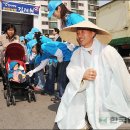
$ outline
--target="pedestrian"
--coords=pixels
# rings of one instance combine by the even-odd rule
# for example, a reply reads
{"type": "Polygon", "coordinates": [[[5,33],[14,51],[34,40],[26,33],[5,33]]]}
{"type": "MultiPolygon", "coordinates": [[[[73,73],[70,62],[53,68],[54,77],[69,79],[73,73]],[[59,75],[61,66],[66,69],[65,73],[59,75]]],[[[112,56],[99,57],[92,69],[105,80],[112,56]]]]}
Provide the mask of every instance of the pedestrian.
{"type": "Polygon", "coordinates": [[[27,51],[27,47],[26,43],[25,38],[24,36],[20,36],[20,44],[24,47],[26,60],[26,63],[28,63],[29,59],[27,51]]]}
{"type": "Polygon", "coordinates": [[[85,18],[80,15],[76,13],[72,12],[68,9],[67,8],[62,2],[62,0],[50,0],[49,4],[48,5],[49,12],[48,17],[49,18],[51,18],[53,16],[57,18],[58,19],[60,19],[62,24],[61,23],[62,28],[65,27],[78,23],[85,20],[85,18]]]}
{"type": "MultiPolygon", "coordinates": [[[[54,95],[55,85],[55,83],[57,75],[57,64],[58,62],[56,58],[51,59],[53,58],[49,59],[49,62],[47,66],[45,67],[48,67],[48,72],[46,78],[45,89],[45,93],[48,93],[50,95],[54,95]]],[[[62,41],[59,35],[59,29],[58,28],[54,28],[52,34],[53,36],[54,34],[54,39],[52,40],[57,41],[62,41]]]]}
{"type": "Polygon", "coordinates": [[[0,60],[1,58],[0,62],[2,65],[4,55],[3,52],[7,46],[11,43],[16,42],[14,43],[19,43],[19,37],[16,33],[16,27],[12,24],[8,24],[5,29],[4,34],[0,35],[0,44],[1,42],[0,47],[0,60]]]}
{"type": "Polygon", "coordinates": [[[62,40],[60,36],[59,35],[60,30],[58,28],[54,28],[52,34],[54,35],[54,39],[52,40],[57,41],[63,42],[62,41],[62,40]]]}
{"type": "Polygon", "coordinates": [[[7,47],[10,43],[15,42],[15,43],[19,43],[19,37],[16,33],[16,27],[12,24],[8,24],[5,29],[4,34],[3,33],[0,37],[0,42],[1,42],[3,47],[7,47]]]}
{"type": "Polygon", "coordinates": [[[67,68],[67,75],[69,79],[69,82],[63,95],[57,113],[55,121],[58,125],[59,129],[86,129],[90,127],[93,129],[117,129],[124,122],[119,119],[126,117],[126,118],[130,118],[130,76],[128,72],[127,68],[122,58],[119,54],[114,48],[107,44],[111,39],[111,35],[105,30],[100,28],[94,24],[88,21],[84,21],[79,23],[63,29],[60,33],[63,40],[77,44],[81,45],[73,54],[70,62],[67,68]],[[88,117],[85,121],[85,116],[88,117]]]}
{"type": "Polygon", "coordinates": [[[11,43],[19,43],[19,37],[16,33],[16,27],[12,24],[8,24],[5,29],[4,32],[4,34],[0,35],[0,68],[2,72],[2,76],[4,88],[5,91],[6,89],[6,82],[4,76],[5,71],[4,71],[3,67],[4,69],[4,61],[5,63],[4,58],[4,53],[7,46],[11,43]]]}

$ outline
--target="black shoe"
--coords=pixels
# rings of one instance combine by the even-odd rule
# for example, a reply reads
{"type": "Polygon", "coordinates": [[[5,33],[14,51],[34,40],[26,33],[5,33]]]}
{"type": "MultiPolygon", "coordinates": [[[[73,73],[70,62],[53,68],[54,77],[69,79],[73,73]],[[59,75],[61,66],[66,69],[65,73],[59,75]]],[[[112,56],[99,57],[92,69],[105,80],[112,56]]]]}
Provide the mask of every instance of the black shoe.
{"type": "Polygon", "coordinates": [[[53,103],[57,103],[61,101],[61,98],[59,97],[55,97],[55,101],[54,99],[53,103]]]}

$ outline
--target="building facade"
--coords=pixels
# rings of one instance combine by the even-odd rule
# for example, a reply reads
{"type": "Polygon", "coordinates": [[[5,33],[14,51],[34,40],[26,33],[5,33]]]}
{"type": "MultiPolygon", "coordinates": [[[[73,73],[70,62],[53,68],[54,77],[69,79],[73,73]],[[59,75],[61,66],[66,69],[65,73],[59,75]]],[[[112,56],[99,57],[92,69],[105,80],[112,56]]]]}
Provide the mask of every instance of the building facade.
{"type": "MultiPolygon", "coordinates": [[[[67,8],[73,12],[75,12],[83,16],[87,19],[88,19],[94,23],[96,23],[96,11],[98,7],[98,5],[97,0],[70,0],[71,1],[67,0],[62,0],[62,1],[67,7],[67,8]]],[[[51,36],[53,29],[54,28],[56,27],[60,29],[60,21],[53,17],[50,19],[47,18],[48,12],[48,7],[47,9],[48,3],[49,0],[45,0],[43,1],[42,1],[40,5],[41,5],[41,15],[42,17],[41,22],[42,26],[41,24],[42,32],[45,34],[50,34],[50,37],[52,37],[52,34],[51,36]]]]}
{"type": "MultiPolygon", "coordinates": [[[[44,34],[49,34],[51,38],[52,37],[51,33],[52,35],[53,28],[59,28],[60,30],[60,21],[53,17],[50,19],[49,20],[47,16],[48,14],[48,8],[47,8],[49,0],[45,0],[41,1],[37,0],[21,0],[17,1],[9,1],[18,4],[23,4],[25,7],[30,5],[35,7],[39,7],[38,14],[29,13],[21,12],[23,11],[19,12],[11,11],[14,9],[6,10],[2,7],[2,14],[0,14],[3,17],[0,17],[1,19],[0,26],[0,30],[3,30],[5,25],[8,23],[13,23],[16,25],[18,32],[19,35],[25,35],[32,27],[36,27],[40,29],[40,31],[44,34]]],[[[96,23],[96,10],[98,6],[97,1],[98,0],[69,0],[62,0],[65,5],[66,5],[68,9],[74,12],[78,13],[93,22],[96,23]]],[[[3,6],[3,3],[2,4],[3,6]]]]}

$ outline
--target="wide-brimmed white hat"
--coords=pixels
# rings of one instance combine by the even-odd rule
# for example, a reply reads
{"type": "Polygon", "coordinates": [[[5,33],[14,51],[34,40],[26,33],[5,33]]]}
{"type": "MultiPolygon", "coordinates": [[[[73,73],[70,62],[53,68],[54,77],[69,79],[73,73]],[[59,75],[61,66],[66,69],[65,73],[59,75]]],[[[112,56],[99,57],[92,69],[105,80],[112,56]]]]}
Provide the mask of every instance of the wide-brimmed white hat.
{"type": "Polygon", "coordinates": [[[78,45],[77,38],[76,39],[76,34],[77,28],[83,28],[94,29],[96,32],[96,38],[102,43],[107,44],[111,41],[112,37],[110,33],[103,29],[98,27],[98,26],[89,21],[85,21],[87,20],[84,21],[77,24],[75,24],[71,26],[67,27],[60,31],[60,35],[62,39],[68,42],[78,45]]]}

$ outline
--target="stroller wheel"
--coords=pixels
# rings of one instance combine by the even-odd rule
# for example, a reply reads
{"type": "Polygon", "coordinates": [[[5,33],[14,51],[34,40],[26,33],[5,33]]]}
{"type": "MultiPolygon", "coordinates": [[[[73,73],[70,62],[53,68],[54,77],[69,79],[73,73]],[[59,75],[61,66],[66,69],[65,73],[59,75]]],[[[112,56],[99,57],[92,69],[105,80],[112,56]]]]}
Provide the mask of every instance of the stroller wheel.
{"type": "Polygon", "coordinates": [[[16,102],[14,94],[12,97],[12,105],[16,105],[16,102]]]}
{"type": "Polygon", "coordinates": [[[35,103],[36,101],[36,96],[35,92],[32,92],[31,97],[32,95],[32,99],[35,103]]]}
{"type": "Polygon", "coordinates": [[[28,92],[28,102],[31,103],[31,94],[32,93],[28,92]]]}
{"type": "Polygon", "coordinates": [[[6,100],[7,96],[7,90],[4,90],[4,97],[6,100]]]}
{"type": "Polygon", "coordinates": [[[10,105],[10,98],[7,94],[6,99],[6,103],[9,108],[10,105]]]}

